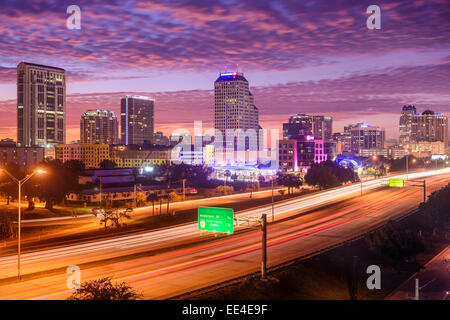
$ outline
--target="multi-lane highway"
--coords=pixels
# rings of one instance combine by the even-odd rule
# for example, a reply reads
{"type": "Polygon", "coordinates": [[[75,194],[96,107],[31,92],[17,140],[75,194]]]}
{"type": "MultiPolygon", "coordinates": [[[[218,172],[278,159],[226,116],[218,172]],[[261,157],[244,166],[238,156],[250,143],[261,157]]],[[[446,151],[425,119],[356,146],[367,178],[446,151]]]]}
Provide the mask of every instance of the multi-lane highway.
{"type": "MultiPolygon", "coordinates": [[[[104,276],[113,276],[114,279],[126,281],[144,294],[146,298],[164,298],[257,271],[260,266],[260,230],[241,227],[235,235],[215,239],[209,235],[200,234],[195,223],[134,235],[24,254],[22,258],[22,274],[42,273],[33,279],[26,279],[21,282],[0,285],[0,299],[20,299],[39,298],[62,299],[71,293],[65,288],[67,276],[62,269],[70,265],[80,265],[82,272],[82,280],[95,279],[104,276]],[[187,245],[208,238],[210,241],[187,245]],[[162,248],[167,249],[156,254],[154,250],[162,248]],[[166,250],[178,245],[184,245],[171,250],[166,250]],[[140,256],[132,256],[140,252],[140,256]],[[104,261],[113,258],[117,260],[104,261]]],[[[268,226],[268,265],[275,265],[348,239],[382,224],[388,219],[405,213],[416,207],[423,199],[420,188],[390,189],[382,186],[386,183],[379,180],[364,183],[365,196],[357,197],[360,191],[360,185],[347,186],[276,204],[274,210],[276,223],[268,226]],[[290,216],[296,216],[291,219],[282,219],[290,216]]],[[[436,171],[410,174],[408,179],[417,179],[426,177],[429,192],[440,188],[450,180],[450,169],[436,171]]],[[[14,277],[16,273],[16,255],[0,258],[0,279],[14,277]]],[[[241,213],[247,216],[259,216],[266,212],[271,221],[271,205],[241,213]]]]}

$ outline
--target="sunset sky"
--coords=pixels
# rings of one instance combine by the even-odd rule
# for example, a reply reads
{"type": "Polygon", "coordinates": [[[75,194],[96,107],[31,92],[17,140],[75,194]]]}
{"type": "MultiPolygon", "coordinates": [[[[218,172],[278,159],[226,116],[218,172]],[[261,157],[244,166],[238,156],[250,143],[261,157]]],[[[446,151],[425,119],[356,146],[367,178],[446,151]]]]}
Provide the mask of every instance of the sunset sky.
{"type": "Polygon", "coordinates": [[[399,115],[403,104],[414,104],[420,112],[429,109],[450,114],[450,0],[418,1],[371,1],[231,0],[140,1],[54,0],[23,1],[1,0],[0,5],[0,138],[16,138],[16,67],[20,60],[65,68],[68,74],[67,89],[67,142],[79,139],[79,118],[85,110],[93,108],[111,109],[120,117],[120,97],[130,93],[155,97],[155,129],[169,135],[176,128],[192,128],[194,120],[202,120],[205,128],[212,127],[214,115],[213,82],[221,71],[241,70],[249,81],[263,128],[281,128],[281,123],[294,113],[326,114],[334,117],[334,132],[340,131],[346,124],[360,122],[386,127],[388,138],[397,138],[399,115]],[[66,9],[71,3],[81,7],[81,30],[67,30],[66,25],[66,9]],[[373,3],[381,7],[381,30],[369,30],[366,26],[366,8],[373,3]]]}

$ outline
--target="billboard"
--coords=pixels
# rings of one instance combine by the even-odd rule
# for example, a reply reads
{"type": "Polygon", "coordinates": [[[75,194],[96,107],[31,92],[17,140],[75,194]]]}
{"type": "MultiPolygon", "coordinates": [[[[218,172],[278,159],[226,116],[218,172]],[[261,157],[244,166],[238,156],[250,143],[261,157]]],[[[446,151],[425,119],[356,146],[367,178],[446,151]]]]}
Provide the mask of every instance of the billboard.
{"type": "Polygon", "coordinates": [[[389,187],[404,187],[404,179],[389,179],[389,187]]]}
{"type": "Polygon", "coordinates": [[[230,234],[234,232],[234,213],[233,209],[227,208],[205,207],[198,207],[198,226],[199,230],[204,231],[218,232],[222,233],[226,233],[230,234]]]}

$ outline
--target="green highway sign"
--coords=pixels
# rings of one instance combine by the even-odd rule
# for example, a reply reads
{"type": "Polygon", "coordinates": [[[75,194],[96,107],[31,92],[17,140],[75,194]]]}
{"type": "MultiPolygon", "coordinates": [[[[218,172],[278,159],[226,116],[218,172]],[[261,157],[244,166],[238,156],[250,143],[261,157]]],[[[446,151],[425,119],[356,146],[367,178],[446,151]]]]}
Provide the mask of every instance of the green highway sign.
{"type": "Polygon", "coordinates": [[[404,179],[389,179],[389,187],[400,187],[398,188],[404,187],[404,179]]]}
{"type": "Polygon", "coordinates": [[[204,231],[218,232],[222,233],[226,233],[230,234],[234,232],[234,214],[233,209],[227,208],[205,207],[198,207],[198,226],[199,230],[204,231]]]}

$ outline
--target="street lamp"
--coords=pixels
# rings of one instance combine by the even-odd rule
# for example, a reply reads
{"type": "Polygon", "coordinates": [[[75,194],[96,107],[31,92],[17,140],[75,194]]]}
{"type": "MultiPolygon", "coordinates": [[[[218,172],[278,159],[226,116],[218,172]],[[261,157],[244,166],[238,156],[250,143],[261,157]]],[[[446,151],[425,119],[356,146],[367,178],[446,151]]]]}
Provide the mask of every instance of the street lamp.
{"type": "Polygon", "coordinates": [[[20,265],[21,243],[21,190],[24,183],[25,183],[32,177],[36,174],[43,174],[48,173],[44,170],[40,169],[38,169],[30,174],[29,174],[22,179],[20,180],[15,177],[5,169],[3,168],[0,170],[4,172],[18,185],[18,277],[19,281],[21,278],[20,269],[20,265]]]}
{"type": "Polygon", "coordinates": [[[272,211],[272,222],[274,222],[274,175],[272,175],[271,183],[272,191],[271,189],[272,193],[272,205],[271,207],[272,211]]]}
{"type": "Polygon", "coordinates": [[[406,155],[406,180],[408,180],[408,168],[409,170],[408,166],[409,160],[409,155],[406,155]]]}

